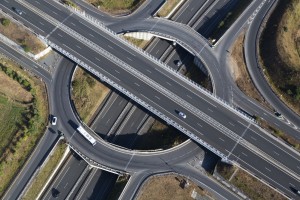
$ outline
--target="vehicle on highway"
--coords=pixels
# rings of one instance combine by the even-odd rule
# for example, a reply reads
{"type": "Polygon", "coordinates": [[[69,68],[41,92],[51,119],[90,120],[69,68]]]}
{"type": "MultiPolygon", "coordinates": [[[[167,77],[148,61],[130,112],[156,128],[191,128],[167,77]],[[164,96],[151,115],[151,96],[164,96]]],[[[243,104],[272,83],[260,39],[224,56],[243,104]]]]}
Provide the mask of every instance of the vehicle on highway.
{"type": "Polygon", "coordinates": [[[182,65],[182,61],[178,60],[176,64],[178,67],[182,65]]]}
{"type": "Polygon", "coordinates": [[[80,125],[77,129],[78,132],[94,146],[96,144],[96,140],[81,126],[80,125]]]}
{"type": "Polygon", "coordinates": [[[60,191],[54,188],[52,188],[52,194],[54,198],[58,198],[60,193],[60,191]]]}
{"type": "Polygon", "coordinates": [[[274,113],[277,118],[282,119],[283,118],[281,113],[280,113],[276,111],[274,113]]]}
{"type": "Polygon", "coordinates": [[[57,123],[57,117],[53,116],[51,122],[52,125],[56,125],[57,123]]]}
{"type": "Polygon", "coordinates": [[[13,7],[12,9],[17,13],[20,15],[24,14],[23,13],[23,11],[17,8],[13,7]]]}
{"type": "Polygon", "coordinates": [[[185,119],[186,118],[186,114],[182,112],[178,112],[178,115],[183,118],[185,119]]]}

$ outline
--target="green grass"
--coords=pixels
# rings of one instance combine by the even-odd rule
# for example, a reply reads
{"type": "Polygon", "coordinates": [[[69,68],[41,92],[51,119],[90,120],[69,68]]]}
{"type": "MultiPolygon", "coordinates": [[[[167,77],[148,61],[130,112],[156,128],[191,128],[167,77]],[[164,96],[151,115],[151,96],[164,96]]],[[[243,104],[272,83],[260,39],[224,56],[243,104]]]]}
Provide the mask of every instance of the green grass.
{"type": "MultiPolygon", "coordinates": [[[[13,62],[2,57],[0,57],[0,62],[1,70],[8,69],[6,72],[14,76],[12,78],[20,81],[22,86],[28,90],[29,90],[32,95],[32,101],[26,108],[26,112],[17,106],[11,106],[11,111],[6,110],[6,114],[1,112],[3,119],[1,119],[2,125],[9,127],[6,131],[13,131],[8,134],[10,134],[11,140],[6,148],[1,149],[2,153],[0,156],[0,178],[1,182],[0,187],[0,199],[8,187],[26,161],[44,132],[47,121],[48,113],[48,105],[46,92],[43,84],[39,79],[30,76],[22,70],[13,62]],[[20,112],[24,112],[21,118],[20,116],[20,112]]],[[[6,106],[9,105],[9,101],[2,98],[1,102],[6,106]]],[[[8,140],[1,140],[1,142],[7,142],[8,140]]],[[[5,108],[1,108],[2,111],[5,108]]]]}
{"type": "Polygon", "coordinates": [[[60,161],[67,147],[66,143],[65,143],[62,141],[60,141],[56,147],[53,153],[50,157],[46,164],[44,166],[39,172],[33,181],[30,187],[26,193],[22,198],[24,200],[29,200],[36,199],[38,195],[46,183],[48,179],[57,165],[60,161]]]}
{"type": "Polygon", "coordinates": [[[100,9],[113,13],[123,11],[128,11],[132,12],[133,10],[137,8],[137,6],[141,4],[144,0],[86,0],[95,6],[98,7],[99,5],[100,9]]]}
{"type": "Polygon", "coordinates": [[[111,90],[101,83],[91,75],[80,68],[78,68],[75,73],[74,78],[72,82],[72,98],[75,105],[75,107],[78,113],[82,120],[86,123],[90,120],[92,116],[105,98],[108,93],[111,90]]]}
{"type": "Polygon", "coordinates": [[[0,139],[1,137],[0,144],[0,155],[2,155],[5,149],[10,143],[12,139],[18,130],[19,126],[22,122],[23,120],[22,113],[24,113],[25,115],[26,106],[19,103],[13,101],[2,95],[0,95],[0,111],[1,109],[0,116],[0,127],[0,139]]]}

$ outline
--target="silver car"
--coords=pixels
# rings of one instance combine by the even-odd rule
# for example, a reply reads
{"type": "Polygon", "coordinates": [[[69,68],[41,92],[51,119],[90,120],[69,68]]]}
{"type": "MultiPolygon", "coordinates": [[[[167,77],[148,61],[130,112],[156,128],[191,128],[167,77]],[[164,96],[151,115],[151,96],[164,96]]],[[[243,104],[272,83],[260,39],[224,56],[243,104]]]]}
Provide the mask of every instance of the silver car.
{"type": "Polygon", "coordinates": [[[185,114],[182,112],[178,112],[178,115],[183,118],[185,119],[186,118],[186,114],[185,114]]]}

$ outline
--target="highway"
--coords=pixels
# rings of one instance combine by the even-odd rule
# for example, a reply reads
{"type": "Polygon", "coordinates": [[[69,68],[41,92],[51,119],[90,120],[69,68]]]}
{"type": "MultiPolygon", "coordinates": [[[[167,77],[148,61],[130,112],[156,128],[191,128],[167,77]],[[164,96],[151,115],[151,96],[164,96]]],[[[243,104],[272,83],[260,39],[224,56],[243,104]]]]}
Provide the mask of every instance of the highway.
{"type": "MultiPolygon", "coordinates": [[[[117,57],[127,59],[125,62],[134,64],[135,70],[130,69],[131,74],[105,58],[100,57],[101,62],[94,58],[99,58],[99,55],[94,48],[82,43],[78,43],[78,38],[72,38],[63,32],[58,27],[54,30],[54,25],[48,25],[47,21],[43,27],[37,22],[34,23],[36,27],[43,28],[45,32],[49,31],[49,27],[53,28],[52,32],[48,39],[63,46],[90,66],[108,76],[115,82],[122,82],[122,86],[130,90],[135,95],[159,109],[161,113],[178,123],[183,123],[189,132],[196,134],[201,138],[204,130],[208,130],[210,135],[206,134],[205,141],[211,144],[229,158],[234,160],[240,156],[238,150],[243,147],[243,153],[249,156],[239,157],[239,163],[250,163],[242,160],[249,160],[253,161],[253,157],[259,160],[259,166],[252,165],[255,169],[263,173],[269,170],[273,171],[277,171],[278,169],[262,159],[256,156],[243,146],[248,146],[248,142],[243,144],[242,136],[250,136],[246,139],[256,138],[261,130],[255,126],[250,124],[235,113],[231,111],[229,107],[225,107],[217,100],[208,95],[203,96],[200,90],[173,72],[164,68],[155,68],[156,64],[149,60],[139,56],[139,53],[133,49],[128,47],[109,35],[100,35],[86,26],[82,29],[71,24],[82,24],[75,20],[75,15],[59,14],[57,21],[64,21],[64,24],[70,27],[89,39],[88,33],[94,35],[93,42],[97,47],[105,45],[108,51],[117,57]],[[146,80],[145,77],[141,77],[146,83],[136,80],[132,73],[136,74],[136,69],[151,78],[146,80]],[[184,121],[178,118],[175,110],[181,110],[188,114],[188,121],[184,121]],[[219,130],[217,130],[221,121],[224,127],[221,132],[227,131],[226,136],[219,138],[219,130]],[[139,91],[147,91],[151,96],[144,97],[139,91]],[[116,67],[106,67],[104,71],[98,67],[100,65],[107,65],[116,67]],[[202,128],[201,133],[193,128],[195,125],[202,128]],[[61,37],[69,39],[64,41],[64,45],[60,43],[61,37]],[[165,92],[163,96],[156,91],[165,92]],[[205,123],[198,125],[199,121],[205,121],[205,123]],[[208,117],[213,114],[214,120],[208,117]],[[177,95],[185,94],[181,98],[177,95]],[[157,105],[164,105],[163,109],[157,105]],[[196,108],[205,108],[201,111],[196,108]],[[232,128],[236,134],[231,133],[232,128]],[[62,17],[68,17],[65,21],[62,17]],[[124,81],[126,80],[132,80],[132,82],[124,81]],[[175,103],[174,99],[179,99],[175,103]],[[223,113],[221,115],[213,113],[223,113]],[[266,163],[263,167],[261,163],[266,163]],[[149,88],[150,85],[155,88],[149,88]],[[240,141],[236,144],[234,141],[240,141]],[[212,120],[212,123],[207,120],[212,120]],[[230,125],[229,122],[235,125],[230,125]],[[164,85],[163,89],[160,88],[164,85]],[[160,98],[159,100],[155,96],[160,98]]],[[[278,147],[268,141],[274,139],[268,138],[266,139],[262,138],[263,142],[249,141],[264,150],[268,150],[268,155],[264,155],[259,149],[260,156],[262,156],[270,162],[270,158],[278,161],[284,166],[293,172],[297,174],[299,169],[295,165],[291,164],[290,160],[299,160],[299,156],[282,145],[278,147]],[[288,161],[278,160],[278,154],[288,161]],[[269,150],[265,148],[266,144],[271,146],[269,150]]],[[[57,9],[44,5],[36,5],[45,12],[51,12],[55,10],[54,12],[62,12],[57,9]]],[[[41,16],[36,15],[29,18],[39,19],[41,16]]],[[[25,13],[29,15],[30,11],[23,7],[25,13]]],[[[294,182],[298,182],[293,178],[287,181],[294,182]]],[[[245,167],[249,168],[248,164],[244,164],[245,167]]],[[[278,188],[284,188],[278,184],[278,188]]],[[[278,144],[278,142],[273,141],[272,143],[278,144]]],[[[45,13],[42,16],[46,17],[45,13]]]]}
{"type": "MultiPolygon", "coordinates": [[[[56,16],[58,21],[64,21],[64,24],[70,27],[74,30],[87,38],[96,37],[92,42],[99,46],[106,45],[106,50],[117,57],[122,58],[131,65],[135,64],[135,69],[145,74],[151,79],[146,81],[145,77],[138,77],[134,70],[130,69],[130,73],[119,66],[120,63],[113,63],[109,60],[100,56],[94,48],[82,43],[77,42],[78,38],[72,38],[63,32],[58,28],[37,16],[21,5],[17,6],[23,8],[31,20],[29,25],[38,32],[51,33],[48,39],[62,45],[61,36],[69,39],[64,41],[64,47],[86,63],[112,79],[116,82],[121,82],[123,87],[125,87],[137,96],[157,108],[172,120],[184,125],[191,132],[202,138],[205,131],[210,133],[205,135],[205,140],[233,160],[237,159],[244,167],[259,171],[260,175],[279,188],[286,193],[292,193],[287,189],[288,182],[295,184],[300,180],[296,179],[286,179],[285,175],[284,179],[270,180],[277,177],[271,177],[267,172],[277,173],[278,169],[245,148],[249,143],[241,144],[246,139],[257,146],[258,148],[267,152],[268,156],[259,153],[265,159],[269,157],[278,161],[299,176],[299,170],[292,160],[299,164],[299,155],[265,135],[254,125],[252,125],[246,120],[237,115],[231,109],[220,104],[221,103],[208,95],[203,96],[201,91],[171,71],[163,68],[156,68],[156,64],[149,60],[145,59],[136,51],[124,45],[108,34],[104,34],[105,37],[83,25],[84,28],[79,28],[71,24],[80,24],[77,20],[74,15],[59,14],[62,18],[56,16]],[[220,138],[220,133],[215,124],[219,125],[220,121],[230,135],[225,136],[220,138]],[[185,121],[179,119],[174,111],[178,109],[186,113],[189,120],[185,121]],[[147,91],[152,97],[142,95],[140,91],[147,91]],[[211,120],[210,115],[214,117],[213,126],[207,119],[211,120]],[[246,160],[254,160],[257,159],[257,162],[249,164],[246,160]],[[194,126],[199,126],[203,131],[195,130],[194,126]],[[96,66],[106,67],[105,71],[96,66]],[[260,141],[250,139],[259,137],[260,141]],[[242,156],[238,152],[243,152],[246,156],[242,156]],[[159,84],[159,87],[152,82],[152,80],[159,84]],[[285,180],[280,182],[285,185],[279,185],[279,180],[285,180]],[[43,28],[40,24],[41,20],[44,25],[43,28]],[[231,128],[237,135],[231,133],[231,128]],[[139,81],[143,78],[146,83],[139,81]],[[164,85],[163,91],[159,88],[164,85]],[[265,139],[258,135],[264,135],[265,139]],[[277,154],[280,154],[280,162],[277,154]],[[204,123],[198,125],[199,121],[204,123]],[[94,36],[87,36],[88,33],[94,36]],[[102,61],[97,61],[96,57],[102,61]],[[148,87],[152,83],[152,88],[148,87]],[[164,108],[159,107],[164,104],[164,108]],[[197,108],[201,108],[201,113],[197,108]],[[270,148],[265,148],[267,144],[270,148]],[[129,83],[127,80],[133,80],[129,83]],[[174,100],[179,99],[176,103],[174,100]],[[180,103],[184,99],[184,103],[180,103]],[[186,96],[179,96],[183,94],[186,96]],[[238,141],[241,143],[234,143],[238,141]]],[[[58,9],[44,5],[34,5],[47,12],[60,12],[58,9]]],[[[75,136],[73,134],[71,142],[79,143],[75,146],[79,146],[80,140],[76,141],[75,136]]],[[[9,4],[5,9],[9,11],[12,5],[9,4]]],[[[278,170],[278,178],[283,172],[278,170]]],[[[125,170],[128,170],[129,164],[126,165],[125,170]]],[[[88,154],[93,157],[94,152],[88,154]]],[[[69,132],[74,133],[74,130],[69,132]]]]}

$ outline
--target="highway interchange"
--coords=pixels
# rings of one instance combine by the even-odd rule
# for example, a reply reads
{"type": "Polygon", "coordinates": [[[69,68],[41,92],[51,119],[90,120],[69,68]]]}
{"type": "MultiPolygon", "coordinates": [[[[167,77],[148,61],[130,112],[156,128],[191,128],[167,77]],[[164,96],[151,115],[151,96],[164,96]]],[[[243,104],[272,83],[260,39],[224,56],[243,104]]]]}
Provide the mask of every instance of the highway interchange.
{"type": "MultiPolygon", "coordinates": [[[[220,62],[230,45],[243,25],[247,25],[249,16],[260,6],[261,1],[254,1],[242,16],[225,35],[217,46],[212,49],[206,40],[195,32],[175,23],[170,23],[166,20],[146,19],[142,23],[138,20],[122,22],[122,26],[115,24],[108,26],[118,32],[122,30],[147,30],[151,26],[151,31],[167,35],[180,41],[205,63],[213,80],[214,95],[209,94],[182,77],[174,71],[163,66],[157,61],[129,46],[105,30],[87,23],[83,23],[83,19],[65,9],[60,5],[56,3],[29,1],[1,2],[1,9],[15,16],[10,7],[18,7],[25,11],[26,15],[18,16],[19,20],[50,41],[60,46],[57,50],[62,52],[61,47],[71,53],[70,58],[79,58],[83,64],[92,68],[94,73],[106,76],[101,78],[111,83],[118,83],[117,89],[125,89],[142,101],[144,107],[151,106],[150,110],[187,134],[193,133],[194,140],[203,144],[209,143],[209,147],[225,160],[236,162],[244,168],[249,170],[285,194],[296,198],[290,187],[299,185],[299,154],[266,134],[254,123],[220,100],[215,98],[216,95],[230,102],[230,93],[225,86],[233,85],[230,78],[221,78],[223,73],[228,75],[227,67],[220,67],[220,62]],[[188,116],[187,120],[179,119],[175,111],[184,111],[188,116]],[[183,37],[182,31],[190,37],[183,37]],[[235,33],[229,36],[230,31],[235,33]],[[104,78],[109,77],[110,81],[104,78]],[[98,50],[102,48],[106,50],[98,50]]],[[[166,167],[165,163],[176,166],[176,163],[183,163],[198,151],[197,144],[191,152],[191,146],[184,146],[176,150],[168,152],[147,154],[120,149],[99,139],[95,147],[90,146],[75,130],[74,123],[78,125],[80,123],[74,112],[69,99],[69,87],[72,71],[72,67],[60,69],[56,76],[51,93],[51,98],[54,114],[60,118],[59,129],[63,131],[71,144],[83,154],[105,166],[124,172],[133,173],[145,168],[154,170],[166,167]],[[185,151],[181,148],[186,148],[188,153],[183,157],[178,152],[185,151]]],[[[300,134],[295,128],[267,113],[265,119],[269,118],[271,123],[277,123],[291,134],[300,134]]],[[[298,117],[294,118],[295,113],[289,114],[289,110],[285,108],[277,109],[283,103],[279,102],[273,106],[292,122],[297,125],[298,117]]],[[[261,19],[273,3],[269,1],[259,9],[260,16],[253,19],[261,19]]],[[[262,113],[266,113],[259,105],[253,103],[252,109],[262,113]]],[[[242,99],[246,97],[233,86],[236,96],[242,99]]],[[[250,23],[249,30],[257,32],[257,27],[252,28],[254,23],[250,23]]]]}

